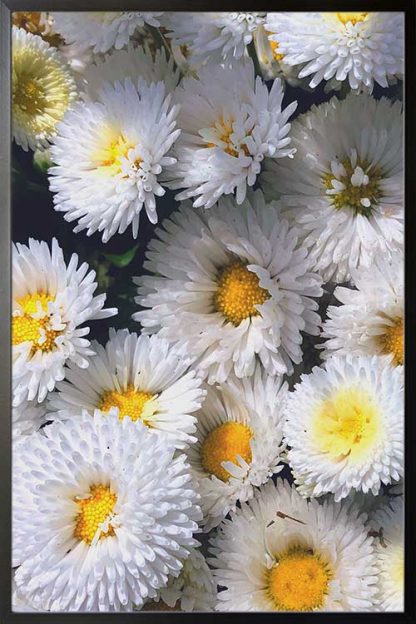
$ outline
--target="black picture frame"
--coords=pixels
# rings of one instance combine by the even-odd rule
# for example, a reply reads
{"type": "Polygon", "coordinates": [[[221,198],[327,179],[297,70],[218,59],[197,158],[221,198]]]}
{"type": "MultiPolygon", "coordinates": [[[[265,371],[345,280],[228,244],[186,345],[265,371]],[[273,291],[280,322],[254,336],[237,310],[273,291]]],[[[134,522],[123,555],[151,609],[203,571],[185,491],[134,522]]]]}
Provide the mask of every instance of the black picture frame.
{"type": "Polygon", "coordinates": [[[1,0],[0,5],[0,320],[0,476],[0,610],[1,624],[61,624],[76,623],[118,624],[135,621],[147,624],[162,624],[170,620],[174,622],[225,622],[236,623],[279,622],[287,624],[303,624],[308,622],[359,623],[373,623],[409,624],[416,621],[416,450],[415,376],[416,364],[415,326],[416,322],[416,246],[415,242],[416,198],[416,0],[282,0],[278,2],[253,0],[66,0],[1,0]],[[10,327],[11,309],[11,86],[10,58],[11,54],[11,12],[16,11],[65,11],[120,10],[218,11],[255,10],[294,11],[403,11],[405,15],[405,88],[404,100],[405,122],[405,279],[406,290],[405,307],[405,524],[405,613],[222,613],[146,612],[124,613],[69,613],[65,614],[13,613],[11,609],[11,335],[10,327]]]}

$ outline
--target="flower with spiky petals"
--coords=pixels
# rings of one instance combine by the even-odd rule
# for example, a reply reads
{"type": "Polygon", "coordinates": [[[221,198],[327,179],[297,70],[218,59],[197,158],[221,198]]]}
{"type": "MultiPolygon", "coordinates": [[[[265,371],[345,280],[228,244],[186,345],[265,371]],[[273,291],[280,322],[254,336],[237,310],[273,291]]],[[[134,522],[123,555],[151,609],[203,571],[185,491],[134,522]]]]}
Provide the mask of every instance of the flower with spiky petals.
{"type": "Polygon", "coordinates": [[[12,433],[13,439],[17,439],[20,435],[28,435],[39,430],[42,425],[46,423],[48,419],[46,415],[46,407],[45,402],[41,403],[40,404],[34,401],[24,401],[19,405],[12,408],[12,433]]]}
{"type": "Polygon", "coordinates": [[[73,419],[75,406],[75,417],[85,410],[92,415],[97,408],[106,413],[113,408],[117,408],[120,420],[129,417],[135,422],[140,421],[156,432],[168,438],[176,447],[181,448],[195,441],[196,419],[192,414],[201,407],[205,392],[201,386],[201,381],[189,367],[190,362],[185,353],[169,347],[169,343],[157,336],[140,336],[125,329],[117,331],[110,329],[110,339],[104,347],[93,341],[92,346],[96,355],[89,360],[89,367],[81,373],[78,367],[70,364],[66,372],[66,380],[57,384],[57,391],[50,395],[48,407],[50,419],[73,419]]]}
{"type": "Polygon", "coordinates": [[[403,444],[404,424],[403,401],[403,379],[400,367],[392,367],[389,358],[371,357],[334,357],[326,361],[325,368],[315,367],[310,375],[302,375],[300,383],[296,384],[294,392],[289,394],[284,427],[285,440],[289,446],[288,460],[301,491],[304,495],[317,496],[332,492],[337,502],[355,491],[378,493],[382,484],[389,484],[403,475],[403,444]],[[302,491],[306,487],[309,491],[302,491]]]}
{"type": "Polygon", "coordinates": [[[84,98],[94,100],[98,98],[104,82],[112,83],[130,78],[135,83],[142,77],[147,83],[156,82],[163,82],[167,92],[172,92],[178,84],[180,73],[174,64],[173,57],[167,57],[165,49],[157,49],[153,55],[149,45],[135,47],[130,46],[126,49],[115,51],[103,58],[96,58],[93,64],[89,65],[83,75],[85,86],[84,98]]]}
{"type": "Polygon", "coordinates": [[[224,589],[218,593],[217,611],[370,611],[374,609],[376,586],[376,560],[373,543],[364,524],[366,517],[356,509],[349,510],[330,501],[319,504],[317,500],[306,501],[285,481],[279,480],[277,485],[270,481],[256,493],[255,497],[231,515],[231,519],[223,522],[212,539],[211,553],[215,556],[207,561],[214,566],[214,577],[224,589]]]}
{"type": "Polygon", "coordinates": [[[32,34],[21,28],[13,26],[12,33],[12,115],[13,137],[17,144],[26,151],[48,146],[51,139],[55,134],[57,125],[62,119],[77,97],[77,90],[70,68],[62,54],[40,37],[32,34]]]}
{"type": "Polygon", "coordinates": [[[270,39],[279,46],[279,52],[284,55],[285,63],[299,68],[299,78],[311,77],[310,85],[313,89],[323,80],[348,81],[351,88],[355,90],[364,89],[371,92],[375,82],[383,87],[389,87],[389,80],[397,76],[402,76],[404,69],[404,14],[397,12],[336,12],[314,13],[268,13],[265,26],[270,33],[270,39]]]}
{"type": "Polygon", "coordinates": [[[152,274],[133,278],[139,287],[136,302],[145,309],[134,314],[133,318],[141,323],[145,333],[158,333],[173,343],[181,343],[188,354],[197,359],[194,365],[212,383],[225,381],[233,371],[239,378],[252,375],[258,359],[269,374],[292,373],[294,364],[302,360],[302,332],[317,335],[320,319],[316,312],[318,305],[313,298],[322,296],[321,279],[310,271],[306,248],[297,248],[297,233],[284,219],[280,219],[274,205],[265,203],[263,193],[259,190],[251,193],[240,207],[232,198],[224,198],[211,211],[197,210],[184,205],[156,231],[156,238],[150,242],[144,267],[152,274]]]}
{"type": "Polygon", "coordinates": [[[224,517],[240,503],[251,498],[255,490],[283,468],[282,457],[285,447],[282,441],[283,435],[283,416],[287,391],[286,383],[282,385],[282,379],[267,375],[258,364],[252,377],[241,380],[231,377],[221,386],[209,388],[206,400],[197,415],[197,443],[191,446],[188,451],[189,460],[194,478],[201,496],[201,506],[204,516],[204,526],[206,531],[219,524],[224,517]]]}
{"type": "Polygon", "coordinates": [[[290,126],[288,120],[296,108],[298,102],[292,102],[282,111],[283,89],[280,78],[274,81],[269,91],[259,76],[255,77],[253,62],[247,59],[238,62],[231,67],[210,63],[199,70],[198,78],[188,77],[182,81],[175,93],[175,100],[181,107],[178,117],[178,125],[183,130],[173,150],[178,162],[166,175],[166,180],[172,189],[184,189],[175,197],[180,200],[192,198],[194,207],[210,208],[222,195],[235,194],[238,205],[244,201],[248,187],[253,186],[261,170],[261,164],[265,158],[278,159],[294,155],[289,134],[290,126]]]}
{"type": "Polygon", "coordinates": [[[280,197],[283,209],[288,217],[300,230],[315,270],[321,274],[325,281],[333,280],[339,283],[350,279],[352,270],[361,266],[371,266],[376,255],[390,256],[394,249],[403,246],[403,208],[404,204],[402,103],[384,98],[377,100],[368,95],[349,94],[343,101],[335,97],[298,117],[292,125],[291,135],[296,154],[292,160],[266,161],[266,170],[262,178],[266,195],[273,199],[280,197]]]}
{"type": "Polygon", "coordinates": [[[404,364],[404,258],[402,252],[396,252],[390,259],[382,256],[375,258],[370,268],[362,267],[352,271],[352,277],[356,290],[338,286],[334,292],[334,297],[343,305],[327,307],[327,319],[323,324],[322,336],[326,341],[318,347],[324,349],[323,357],[327,358],[333,355],[390,355],[394,364],[398,366],[404,364]]]}
{"type": "Polygon", "coordinates": [[[54,423],[45,428],[44,433],[24,438],[14,454],[13,521],[13,566],[19,566],[15,576],[17,588],[22,597],[35,608],[57,611],[127,611],[156,596],[156,590],[166,585],[169,575],[177,576],[192,548],[199,543],[192,538],[201,515],[188,466],[183,453],[174,459],[175,447],[140,424],[126,417],[121,423],[116,412],[105,416],[98,411],[92,416],[87,413],[66,423],[54,423]]]}
{"type": "Polygon", "coordinates": [[[97,286],[94,271],[90,271],[87,263],[78,264],[78,256],[74,253],[66,265],[63,252],[56,239],[52,240],[51,250],[45,242],[29,239],[28,246],[19,243],[13,245],[12,280],[13,299],[12,303],[13,403],[16,406],[26,399],[42,402],[48,393],[53,390],[57,381],[65,378],[64,364],[71,362],[82,369],[88,366],[87,356],[94,354],[88,339],[89,327],[84,325],[89,320],[106,318],[117,313],[115,308],[103,309],[106,298],[105,294],[93,296],[97,286]]]}
{"type": "Polygon", "coordinates": [[[111,48],[120,49],[127,45],[137,29],[142,27],[146,24],[157,27],[159,26],[159,18],[163,12],[109,12],[102,11],[98,12],[53,12],[54,28],[63,38],[68,45],[75,45],[82,50],[90,49],[95,53],[107,53],[111,48]]]}
{"type": "Polygon", "coordinates": [[[179,611],[190,612],[194,611],[207,612],[213,611],[215,606],[217,590],[213,577],[212,572],[208,566],[204,557],[199,550],[195,548],[191,552],[190,556],[185,561],[179,577],[170,577],[167,586],[160,589],[156,598],[144,605],[143,611],[179,611]]]}
{"type": "Polygon", "coordinates": [[[376,537],[376,550],[379,570],[378,579],[378,593],[377,597],[379,610],[385,612],[399,612],[404,610],[404,508],[403,497],[399,497],[392,500],[383,508],[378,510],[371,519],[370,524],[376,537]]]}
{"type": "Polygon", "coordinates": [[[176,45],[187,46],[196,59],[209,60],[216,63],[229,62],[235,59],[239,59],[246,54],[247,47],[252,41],[256,31],[265,22],[265,13],[259,12],[194,12],[190,13],[166,12],[161,21],[167,31],[167,35],[176,45]]]}
{"type": "Polygon", "coordinates": [[[138,235],[140,217],[143,206],[151,223],[157,223],[156,198],[163,195],[166,191],[159,183],[158,178],[163,169],[174,164],[177,160],[167,155],[181,131],[175,127],[178,106],[171,106],[171,95],[166,95],[163,82],[148,84],[142,77],[134,82],[130,79],[112,84],[105,82],[96,102],[80,102],[66,115],[59,128],[50,152],[56,166],[49,169],[50,188],[55,194],[54,198],[55,210],[65,213],[66,221],[78,220],[75,233],[87,228],[87,236],[97,231],[102,232],[102,238],[105,243],[116,233],[123,233],[131,224],[134,238],[138,235]]]}

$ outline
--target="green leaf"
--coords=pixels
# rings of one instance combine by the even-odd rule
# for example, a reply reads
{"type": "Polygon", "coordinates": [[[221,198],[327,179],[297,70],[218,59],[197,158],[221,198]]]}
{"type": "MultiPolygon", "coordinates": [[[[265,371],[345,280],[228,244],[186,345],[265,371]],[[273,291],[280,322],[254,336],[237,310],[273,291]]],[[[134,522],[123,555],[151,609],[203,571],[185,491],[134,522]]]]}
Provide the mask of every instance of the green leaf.
{"type": "Polygon", "coordinates": [[[124,268],[128,266],[134,258],[139,248],[139,243],[133,247],[122,254],[103,254],[104,257],[113,265],[118,268],[124,268]]]}

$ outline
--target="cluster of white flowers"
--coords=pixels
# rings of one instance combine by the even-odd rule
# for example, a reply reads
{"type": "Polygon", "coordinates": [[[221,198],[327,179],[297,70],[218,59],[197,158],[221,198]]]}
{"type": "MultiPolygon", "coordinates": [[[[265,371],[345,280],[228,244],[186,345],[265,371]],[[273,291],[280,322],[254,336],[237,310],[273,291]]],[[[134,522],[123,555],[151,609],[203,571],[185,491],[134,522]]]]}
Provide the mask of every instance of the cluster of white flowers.
{"type": "Polygon", "coordinates": [[[55,612],[161,610],[204,611],[399,611],[404,609],[403,479],[404,475],[404,207],[403,118],[399,87],[403,78],[404,30],[402,13],[270,13],[69,12],[13,14],[13,136],[19,150],[42,150],[53,207],[84,237],[99,233],[101,246],[124,232],[146,246],[143,263],[134,267],[135,312],[128,327],[110,321],[105,345],[88,337],[91,321],[116,316],[120,310],[104,307],[108,293],[95,294],[100,276],[52,235],[13,244],[12,342],[13,346],[13,610],[55,612]],[[305,111],[302,93],[310,99],[324,80],[317,103],[305,111]],[[166,218],[159,224],[161,196],[172,205],[166,218]]]}

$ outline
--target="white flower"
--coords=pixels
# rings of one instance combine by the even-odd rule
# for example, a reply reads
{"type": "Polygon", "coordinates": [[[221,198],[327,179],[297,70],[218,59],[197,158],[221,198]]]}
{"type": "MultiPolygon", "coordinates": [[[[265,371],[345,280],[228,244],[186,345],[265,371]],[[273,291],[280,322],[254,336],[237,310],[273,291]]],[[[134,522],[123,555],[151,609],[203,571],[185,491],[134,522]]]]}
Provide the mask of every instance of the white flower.
{"type": "Polygon", "coordinates": [[[320,277],[310,271],[305,248],[297,248],[297,233],[278,217],[275,206],[265,204],[261,191],[255,191],[240,207],[230,198],[225,198],[209,211],[200,211],[184,206],[156,231],[157,238],[150,242],[144,267],[152,274],[133,279],[139,285],[137,301],[145,309],[132,315],[148,333],[158,332],[171,342],[182,344],[189,355],[198,359],[195,365],[208,379],[208,383],[224,382],[233,371],[239,377],[252,376],[257,358],[269,374],[292,373],[294,363],[302,361],[301,332],[317,335],[319,318],[315,311],[319,307],[312,297],[320,297],[322,293],[320,277]]]}
{"type": "Polygon", "coordinates": [[[80,49],[90,49],[95,53],[106,53],[112,48],[120,49],[127,45],[138,27],[143,27],[145,23],[155,26],[159,26],[159,18],[163,12],[107,12],[103,11],[95,12],[61,12],[52,13],[55,29],[69,45],[74,44],[80,49]]]}
{"type": "Polygon", "coordinates": [[[40,428],[48,419],[46,415],[46,407],[44,402],[40,404],[34,401],[24,401],[19,405],[12,408],[12,435],[14,440],[23,435],[28,435],[40,429],[40,428]]]}
{"type": "Polygon", "coordinates": [[[217,592],[216,585],[213,579],[212,573],[200,551],[196,549],[192,549],[190,556],[185,560],[180,574],[178,578],[171,577],[168,582],[167,586],[159,590],[158,595],[155,600],[146,604],[143,610],[148,611],[168,611],[170,610],[187,612],[192,611],[208,612],[214,610],[217,592]]]}
{"type": "Polygon", "coordinates": [[[26,151],[48,146],[51,139],[56,131],[56,127],[75,100],[77,96],[76,86],[70,68],[65,59],[59,52],[40,37],[15,26],[12,30],[12,111],[13,139],[26,151]]]}
{"type": "Polygon", "coordinates": [[[297,151],[294,160],[266,161],[266,171],[262,180],[267,196],[275,200],[279,195],[287,215],[299,228],[303,236],[303,244],[310,249],[310,257],[316,270],[321,273],[325,281],[332,280],[340,282],[349,280],[352,269],[362,266],[371,266],[375,255],[390,256],[392,249],[403,246],[403,216],[404,194],[402,137],[403,133],[402,105],[398,100],[394,103],[385,98],[377,101],[370,96],[349,94],[343,101],[335,97],[328,102],[315,107],[292,123],[291,133],[293,144],[297,151]]]}
{"type": "Polygon", "coordinates": [[[282,461],[283,413],[285,405],[287,388],[281,379],[267,375],[258,364],[253,377],[241,380],[229,377],[227,382],[217,388],[210,387],[205,401],[197,417],[197,443],[191,446],[188,452],[191,469],[201,497],[201,503],[206,531],[219,524],[224,517],[240,503],[249,499],[253,496],[256,487],[266,482],[272,475],[280,472],[283,467],[282,461]]]}
{"type": "Polygon", "coordinates": [[[130,46],[126,49],[115,51],[103,58],[96,58],[93,64],[89,65],[84,73],[84,80],[86,92],[83,94],[84,98],[94,100],[98,98],[104,82],[112,83],[130,78],[135,84],[141,76],[147,83],[164,81],[166,92],[172,92],[177,85],[180,77],[179,69],[175,69],[174,62],[172,57],[167,58],[165,49],[157,49],[153,55],[149,45],[134,47],[130,46]]]}
{"type": "Polygon", "coordinates": [[[291,447],[288,453],[288,460],[297,481],[310,490],[305,495],[318,496],[330,492],[334,493],[336,502],[344,498],[355,490],[377,494],[382,484],[389,484],[403,475],[403,438],[404,428],[402,372],[383,358],[375,357],[349,357],[333,357],[327,360],[324,368],[315,367],[310,375],[301,375],[301,381],[289,395],[284,432],[286,442],[291,447]]]}
{"type": "Polygon", "coordinates": [[[165,176],[172,189],[185,189],[175,197],[180,200],[193,197],[194,206],[209,208],[224,194],[235,193],[238,205],[244,201],[248,187],[253,186],[261,169],[261,163],[266,158],[280,159],[293,154],[294,150],[288,145],[292,142],[288,135],[290,128],[288,120],[298,105],[294,101],[282,111],[283,88],[280,79],[276,79],[269,92],[260,77],[255,77],[253,63],[248,59],[235,64],[230,68],[213,63],[199,69],[198,78],[188,77],[181,82],[175,94],[175,100],[181,107],[178,117],[178,125],[183,131],[173,150],[178,162],[165,176]]]}
{"type": "Polygon", "coordinates": [[[181,448],[195,441],[196,418],[191,414],[199,409],[206,393],[201,387],[201,381],[189,367],[190,362],[184,353],[170,348],[168,342],[157,337],[139,336],[126,330],[116,331],[110,328],[110,339],[104,347],[93,341],[92,345],[96,355],[90,359],[88,369],[81,372],[76,366],[70,365],[66,372],[66,381],[57,384],[58,391],[49,396],[49,418],[54,419],[72,419],[79,416],[84,409],[92,415],[97,408],[106,413],[113,408],[117,408],[120,420],[128,416],[135,422],[139,420],[154,431],[169,439],[173,445],[181,448]]]}
{"type": "Polygon", "coordinates": [[[156,595],[156,590],[167,583],[168,575],[178,575],[185,559],[196,542],[192,536],[200,516],[196,495],[190,484],[191,479],[184,455],[174,458],[174,448],[160,437],[152,433],[140,423],[134,423],[127,417],[121,423],[115,412],[105,417],[97,411],[93,418],[88,414],[69,423],[55,423],[45,428],[45,433],[23,438],[19,451],[14,453],[13,492],[13,566],[19,565],[15,578],[19,594],[35,608],[57,611],[126,611],[156,595]]]}
{"type": "Polygon", "coordinates": [[[389,611],[404,611],[404,510],[403,497],[395,499],[382,509],[377,512],[371,520],[371,528],[380,535],[376,541],[376,549],[379,570],[378,579],[378,596],[379,610],[384,612],[389,611]]]}
{"type": "Polygon", "coordinates": [[[352,271],[352,278],[357,290],[337,286],[333,295],[343,305],[327,307],[328,319],[324,322],[321,337],[328,339],[319,347],[325,349],[323,357],[348,354],[357,355],[391,355],[395,365],[402,365],[404,360],[403,342],[404,338],[404,259],[402,251],[392,255],[391,259],[381,256],[375,258],[370,268],[362,267],[352,271]]]}
{"type": "Polygon", "coordinates": [[[250,44],[257,29],[264,23],[265,13],[255,12],[166,12],[161,20],[167,31],[167,35],[176,45],[189,47],[190,53],[197,59],[208,60],[218,63],[240,59],[246,52],[246,48],[250,44]]]}
{"type": "Polygon", "coordinates": [[[308,502],[284,481],[279,480],[277,485],[270,481],[257,493],[252,501],[245,503],[231,516],[231,520],[225,520],[212,540],[214,558],[208,561],[215,566],[214,575],[219,586],[226,588],[218,593],[217,611],[372,611],[375,602],[376,560],[372,542],[364,525],[365,516],[358,514],[357,510],[346,511],[345,507],[326,501],[320,505],[315,499],[308,502]]]}
{"type": "Polygon", "coordinates": [[[90,271],[87,262],[78,266],[78,255],[72,254],[68,266],[65,262],[62,250],[54,238],[50,250],[47,243],[29,239],[28,246],[18,243],[13,246],[12,273],[13,290],[12,313],[13,376],[14,405],[19,405],[24,399],[43,401],[48,391],[53,391],[56,382],[65,378],[64,364],[70,362],[82,368],[89,366],[86,357],[94,353],[90,348],[90,343],[85,337],[89,332],[89,327],[84,325],[89,320],[106,318],[117,313],[115,308],[103,309],[106,298],[105,294],[93,296],[97,286],[94,271],[90,271]]]}
{"type": "Polygon", "coordinates": [[[64,212],[66,221],[78,220],[75,233],[87,228],[87,236],[97,231],[103,232],[102,241],[106,242],[117,232],[122,233],[132,224],[133,236],[137,237],[141,211],[144,206],[150,222],[157,223],[156,197],[164,195],[165,191],[159,183],[158,178],[164,167],[174,164],[176,159],[166,156],[181,130],[175,130],[178,107],[171,105],[171,95],[166,95],[164,86],[162,82],[149,84],[141,78],[133,83],[130,79],[113,84],[105,83],[96,102],[79,103],[65,117],[58,130],[51,153],[56,166],[49,169],[51,191],[56,193],[54,200],[56,211],[64,212]]]}
{"type": "Polygon", "coordinates": [[[404,14],[399,12],[359,12],[291,13],[268,13],[265,26],[270,33],[270,39],[277,43],[287,65],[300,66],[299,78],[311,76],[310,86],[314,88],[323,80],[348,81],[352,89],[366,89],[371,92],[375,83],[387,88],[391,78],[397,75],[401,76],[404,70],[404,14]]]}

